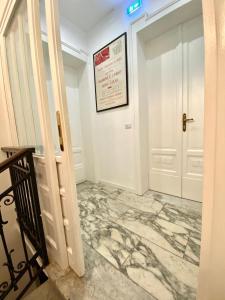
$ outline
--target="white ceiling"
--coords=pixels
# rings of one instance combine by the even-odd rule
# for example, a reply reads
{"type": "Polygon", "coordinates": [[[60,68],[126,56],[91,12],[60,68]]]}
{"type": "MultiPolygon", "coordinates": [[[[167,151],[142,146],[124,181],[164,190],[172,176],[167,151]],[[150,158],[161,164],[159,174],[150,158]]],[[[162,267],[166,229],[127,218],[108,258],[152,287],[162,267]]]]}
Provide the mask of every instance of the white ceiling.
{"type": "Polygon", "coordinates": [[[59,0],[60,10],[60,15],[62,16],[84,31],[88,31],[102,19],[106,15],[114,8],[124,2],[124,0],[59,0]]]}

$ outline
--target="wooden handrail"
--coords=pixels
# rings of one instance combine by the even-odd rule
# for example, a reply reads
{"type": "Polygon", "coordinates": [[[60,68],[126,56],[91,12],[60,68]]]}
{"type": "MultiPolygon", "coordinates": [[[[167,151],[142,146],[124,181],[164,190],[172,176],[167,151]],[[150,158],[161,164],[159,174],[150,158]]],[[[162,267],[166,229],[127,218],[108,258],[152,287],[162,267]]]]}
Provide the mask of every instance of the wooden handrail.
{"type": "Polygon", "coordinates": [[[4,152],[9,152],[13,153],[26,149],[28,151],[34,152],[35,151],[35,147],[31,146],[27,147],[26,146],[22,147],[16,147],[9,146],[5,147],[1,147],[1,150],[4,152]]]}
{"type": "Polygon", "coordinates": [[[14,163],[25,154],[29,152],[35,153],[35,148],[28,148],[10,147],[2,147],[1,150],[5,152],[16,153],[2,162],[0,164],[0,173],[1,173],[7,169],[11,165],[14,163]]]}

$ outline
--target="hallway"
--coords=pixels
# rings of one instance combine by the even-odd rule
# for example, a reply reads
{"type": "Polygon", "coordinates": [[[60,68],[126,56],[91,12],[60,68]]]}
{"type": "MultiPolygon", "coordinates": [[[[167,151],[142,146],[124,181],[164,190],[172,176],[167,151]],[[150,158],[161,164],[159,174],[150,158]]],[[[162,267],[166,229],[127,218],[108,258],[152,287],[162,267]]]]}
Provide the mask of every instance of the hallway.
{"type": "MultiPolygon", "coordinates": [[[[106,185],[87,182],[77,185],[81,217],[82,237],[85,245],[86,259],[100,254],[126,277],[120,275],[111,277],[111,286],[117,286],[116,282],[120,276],[125,286],[129,283],[133,288],[133,282],[139,286],[137,293],[145,293],[131,299],[195,299],[196,293],[199,258],[201,230],[201,204],[199,203],[170,196],[149,191],[143,196],[138,196],[132,193],[106,185]],[[146,297],[146,291],[150,294],[146,297]]],[[[94,258],[95,269],[108,263],[98,256],[97,262],[94,258]]],[[[112,266],[108,265],[109,271],[112,266]]],[[[102,269],[107,270],[107,266],[102,269]]]]}

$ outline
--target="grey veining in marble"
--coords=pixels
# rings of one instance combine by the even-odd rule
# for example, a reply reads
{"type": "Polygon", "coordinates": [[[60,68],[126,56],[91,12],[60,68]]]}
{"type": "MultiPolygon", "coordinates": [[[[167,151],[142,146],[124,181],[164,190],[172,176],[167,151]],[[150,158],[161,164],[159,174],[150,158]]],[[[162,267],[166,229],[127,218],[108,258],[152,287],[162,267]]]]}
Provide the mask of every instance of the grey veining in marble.
{"type": "Polygon", "coordinates": [[[86,271],[85,276],[79,279],[73,272],[70,272],[61,277],[57,279],[55,283],[58,288],[66,299],[75,300],[137,300],[141,299],[144,300],[151,300],[155,299],[150,296],[145,290],[134,283],[130,280],[122,273],[114,268],[111,264],[95,251],[90,247],[84,243],[84,247],[86,271]]]}
{"type": "Polygon", "coordinates": [[[133,208],[146,212],[155,213],[153,214],[159,213],[163,206],[163,204],[159,201],[158,200],[151,197],[140,196],[130,192],[124,191],[118,195],[118,199],[124,203],[128,206],[132,208],[133,208]]]}
{"type": "MultiPolygon", "coordinates": [[[[81,218],[82,237],[92,250],[97,252],[109,262],[110,266],[115,268],[126,276],[127,280],[131,280],[149,293],[149,299],[195,299],[200,250],[201,230],[201,205],[188,200],[148,191],[143,197],[106,185],[86,182],[77,186],[81,218]]],[[[95,276],[106,276],[100,262],[89,262],[88,255],[86,264],[94,265],[93,271],[97,266],[98,270],[95,276]]],[[[143,299],[134,297],[129,299],[143,299]]],[[[108,295],[108,299],[114,299],[108,295]]]]}
{"type": "Polygon", "coordinates": [[[197,283],[198,268],[194,265],[162,249],[156,245],[142,238],[136,246],[131,255],[126,261],[122,268],[131,279],[141,286],[157,299],[161,300],[170,299],[185,299],[190,300],[195,298],[197,283]]]}
{"type": "Polygon", "coordinates": [[[118,225],[114,223],[109,222],[101,221],[101,228],[92,232],[89,230],[83,229],[84,232],[83,237],[85,241],[117,268],[120,269],[121,265],[123,264],[130,254],[135,245],[138,241],[138,237],[136,235],[129,232],[125,229],[118,225]]]}
{"type": "Polygon", "coordinates": [[[165,249],[177,255],[182,257],[185,251],[186,246],[188,241],[188,231],[184,228],[168,221],[160,218],[153,214],[145,213],[132,209],[123,214],[121,218],[117,220],[117,223],[122,226],[143,237],[151,241],[165,249]]]}

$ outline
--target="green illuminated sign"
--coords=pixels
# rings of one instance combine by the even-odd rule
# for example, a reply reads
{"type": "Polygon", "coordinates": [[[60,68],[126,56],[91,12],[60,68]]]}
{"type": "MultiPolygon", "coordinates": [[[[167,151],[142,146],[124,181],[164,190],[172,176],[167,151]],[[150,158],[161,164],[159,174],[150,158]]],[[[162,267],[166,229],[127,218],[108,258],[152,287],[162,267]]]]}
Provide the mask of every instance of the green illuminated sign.
{"type": "Polygon", "coordinates": [[[142,4],[142,0],[137,0],[133,2],[127,9],[127,14],[130,15],[136,11],[141,8],[142,4]]]}

